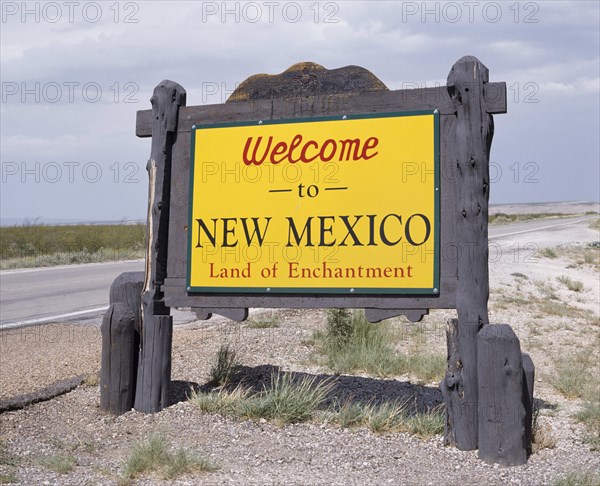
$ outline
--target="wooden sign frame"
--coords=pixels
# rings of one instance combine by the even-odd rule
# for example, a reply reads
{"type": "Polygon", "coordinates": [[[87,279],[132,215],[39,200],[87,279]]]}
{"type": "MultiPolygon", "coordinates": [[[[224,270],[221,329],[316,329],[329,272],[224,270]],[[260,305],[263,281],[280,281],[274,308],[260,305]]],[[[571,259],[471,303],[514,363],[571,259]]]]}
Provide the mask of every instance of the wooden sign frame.
{"type": "Polygon", "coordinates": [[[101,383],[101,408],[116,414],[131,409],[155,413],[169,404],[173,323],[169,307],[191,307],[202,320],[215,313],[240,321],[248,317],[248,308],[362,308],[371,323],[401,315],[418,322],[431,308],[457,309],[457,318],[447,321],[447,370],[440,385],[446,408],[446,442],[466,451],[478,447],[481,459],[507,465],[524,464],[531,439],[534,369],[531,359],[521,352],[518,339],[508,324],[490,326],[487,307],[489,293],[488,248],[489,157],[494,128],[492,115],[506,113],[506,83],[490,83],[488,70],[476,57],[465,56],[454,64],[443,87],[391,91],[368,70],[354,66],[329,71],[314,63],[297,64],[278,76],[256,75],[245,80],[224,104],[186,107],[186,91],[173,81],[163,81],[153,90],[152,109],[137,112],[136,136],[153,138],[149,163],[148,242],[144,280],[133,274],[124,274],[116,280],[111,291],[111,304],[102,324],[103,344],[101,383]],[[200,125],[310,119],[416,111],[439,113],[440,189],[439,226],[439,292],[434,295],[387,294],[383,292],[351,295],[327,293],[189,293],[186,283],[190,182],[190,147],[192,126],[200,125]],[[509,408],[514,412],[504,422],[488,412],[490,408],[509,408]]]}
{"type": "MultiPolygon", "coordinates": [[[[162,260],[165,267],[164,279],[160,283],[165,305],[169,307],[192,307],[202,319],[216,313],[239,321],[247,318],[249,307],[280,308],[364,308],[368,319],[373,322],[403,314],[412,321],[418,321],[432,308],[456,308],[457,301],[459,257],[469,252],[469,258],[478,252],[487,251],[487,243],[469,233],[459,233],[457,228],[463,218],[459,209],[460,186],[464,184],[464,179],[457,169],[456,163],[458,146],[455,135],[458,127],[457,99],[452,97],[447,86],[418,89],[389,91],[377,79],[377,91],[348,90],[343,84],[323,95],[306,96],[294,97],[293,92],[300,83],[293,81],[304,76],[310,77],[314,68],[304,66],[304,74],[297,75],[268,80],[279,88],[280,98],[264,99],[255,83],[244,82],[225,104],[186,107],[183,102],[173,120],[172,142],[167,150],[170,155],[170,193],[166,255],[162,260]],[[225,123],[255,123],[262,120],[304,119],[308,117],[323,117],[394,112],[431,111],[438,110],[440,118],[440,189],[442,200],[440,211],[440,276],[439,293],[435,295],[330,295],[281,293],[268,295],[228,294],[195,295],[187,292],[186,282],[187,264],[187,243],[191,130],[192,125],[209,125],[225,123]],[[290,98],[285,97],[285,82],[289,82],[290,98]]],[[[476,102],[485,116],[506,112],[506,84],[472,79],[470,95],[467,87],[465,98],[476,102]]],[[[136,132],[138,137],[153,136],[153,115],[151,110],[137,112],[136,132]]],[[[478,191],[478,196],[468,205],[480,206],[478,220],[487,212],[487,193],[478,191]]],[[[166,89],[184,91],[174,83],[162,82],[166,89]]],[[[328,72],[339,78],[346,77],[343,69],[328,72]]],[[[482,69],[478,72],[487,76],[487,69],[477,61],[482,69]]],[[[490,180],[487,174],[479,180],[490,180]]],[[[319,77],[328,75],[317,71],[319,77]]]]}

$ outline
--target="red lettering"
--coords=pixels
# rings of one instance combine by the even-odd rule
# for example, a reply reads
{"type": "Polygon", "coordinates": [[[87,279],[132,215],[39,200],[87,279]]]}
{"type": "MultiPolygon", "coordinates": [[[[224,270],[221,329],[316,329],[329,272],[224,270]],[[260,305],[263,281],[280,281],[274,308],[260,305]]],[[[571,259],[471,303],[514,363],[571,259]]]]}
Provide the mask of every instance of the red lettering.
{"type": "Polygon", "coordinates": [[[262,140],[262,136],[257,139],[253,152],[251,160],[248,156],[248,151],[253,139],[253,137],[248,138],[244,148],[243,155],[243,162],[247,165],[252,165],[250,164],[258,165],[262,164],[266,158],[272,143],[273,137],[269,137],[269,141],[261,159],[259,161],[257,158],[257,154],[258,148],[262,140]]]}
{"type": "Polygon", "coordinates": [[[379,142],[378,138],[374,137],[371,137],[366,140],[361,154],[361,158],[368,160],[378,154],[378,152],[375,152],[375,153],[371,155],[367,155],[367,151],[373,149],[377,146],[379,142]]]}
{"type": "Polygon", "coordinates": [[[327,139],[323,144],[322,146],[319,154],[323,162],[327,162],[331,160],[334,156],[336,152],[337,148],[337,145],[335,141],[331,139],[327,139]],[[325,151],[328,144],[332,146],[331,152],[332,153],[328,156],[325,155],[325,151]]]}
{"type": "Polygon", "coordinates": [[[318,153],[313,157],[309,159],[309,158],[306,157],[306,153],[307,149],[310,145],[313,145],[318,150],[318,146],[317,142],[311,140],[306,143],[303,148],[301,152],[301,158],[300,160],[305,163],[311,162],[312,161],[316,159],[319,155],[318,153]]]}
{"type": "Polygon", "coordinates": [[[300,145],[303,139],[303,137],[299,134],[298,134],[294,136],[290,145],[289,154],[289,162],[292,163],[296,163],[300,161],[301,160],[301,156],[297,159],[293,159],[293,153],[296,148],[300,145]]]}
{"type": "Polygon", "coordinates": [[[293,164],[299,162],[308,163],[318,159],[323,162],[336,161],[349,161],[370,160],[380,152],[374,151],[378,146],[380,140],[376,137],[370,137],[363,141],[359,138],[334,140],[329,138],[320,143],[314,140],[308,140],[304,142],[301,134],[296,134],[289,143],[285,141],[278,141],[274,144],[274,137],[270,135],[261,153],[260,148],[263,143],[263,136],[257,137],[255,142],[253,137],[248,137],[244,147],[242,157],[245,165],[260,165],[267,161],[276,165],[286,160],[293,164]]]}
{"type": "Polygon", "coordinates": [[[276,159],[276,155],[280,155],[285,153],[287,149],[287,144],[284,142],[280,142],[275,145],[271,154],[270,159],[272,164],[277,164],[286,159],[287,156],[285,154],[281,159],[277,160],[276,159]]]}

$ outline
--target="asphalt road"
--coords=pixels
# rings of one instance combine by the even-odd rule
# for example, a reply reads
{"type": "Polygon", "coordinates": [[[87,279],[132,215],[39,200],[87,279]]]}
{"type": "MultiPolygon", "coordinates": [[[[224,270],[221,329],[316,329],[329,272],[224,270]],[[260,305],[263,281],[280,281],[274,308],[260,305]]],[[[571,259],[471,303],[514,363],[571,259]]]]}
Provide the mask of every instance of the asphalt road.
{"type": "Polygon", "coordinates": [[[86,319],[100,316],[108,306],[109,290],[111,283],[120,273],[130,271],[144,271],[143,261],[133,261],[75,265],[30,269],[10,270],[0,272],[0,329],[16,327],[47,322],[63,322],[75,319],[86,319]]]}
{"type": "MultiPolygon", "coordinates": [[[[10,270],[0,272],[0,330],[51,322],[61,322],[74,321],[98,324],[104,311],[108,306],[108,294],[111,283],[123,271],[143,271],[143,261],[127,261],[95,264],[75,265],[34,269],[10,270]]],[[[566,218],[529,222],[499,226],[489,226],[489,239],[497,239],[540,230],[546,231],[590,219],[590,217],[571,217],[566,218]]],[[[194,319],[194,314],[187,312],[173,312],[175,323],[186,322],[194,319]]]]}
{"type": "Polygon", "coordinates": [[[572,217],[541,220],[536,220],[519,223],[496,226],[489,226],[489,239],[498,239],[520,234],[533,232],[541,230],[545,231],[559,228],[563,226],[574,224],[593,219],[589,216],[580,216],[576,217],[572,217]]]}

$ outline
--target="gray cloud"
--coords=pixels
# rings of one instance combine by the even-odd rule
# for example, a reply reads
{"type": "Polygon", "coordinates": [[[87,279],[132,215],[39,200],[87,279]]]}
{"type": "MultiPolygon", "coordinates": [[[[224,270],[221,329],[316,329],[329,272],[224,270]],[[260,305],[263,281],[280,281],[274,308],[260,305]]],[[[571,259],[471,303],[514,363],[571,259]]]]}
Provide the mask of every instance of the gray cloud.
{"type": "Polygon", "coordinates": [[[135,111],[148,108],[153,87],[164,78],[174,79],[188,89],[188,104],[219,103],[245,78],[258,72],[277,73],[299,61],[312,60],[332,69],[353,63],[368,68],[393,89],[444,82],[451,65],[464,54],[477,55],[490,69],[492,80],[508,82],[509,114],[496,117],[496,134],[492,153],[493,169],[502,173],[492,187],[492,202],[511,202],[598,199],[599,65],[598,3],[594,2],[462,2],[228,2],[226,14],[222,2],[98,2],[102,16],[96,23],[94,2],[81,2],[70,21],[65,2],[52,2],[63,8],[59,19],[45,2],[26,2],[33,14],[9,13],[23,2],[2,2],[1,53],[2,100],[1,113],[2,177],[0,214],[2,218],[33,218],[38,216],[95,220],[144,217],[147,185],[144,169],[150,146],[149,139],[135,139],[135,111]],[[95,181],[94,164],[101,168],[102,175],[95,181]],[[55,163],[64,172],[57,178],[55,163]],[[135,167],[135,176],[123,181],[135,167]]]}

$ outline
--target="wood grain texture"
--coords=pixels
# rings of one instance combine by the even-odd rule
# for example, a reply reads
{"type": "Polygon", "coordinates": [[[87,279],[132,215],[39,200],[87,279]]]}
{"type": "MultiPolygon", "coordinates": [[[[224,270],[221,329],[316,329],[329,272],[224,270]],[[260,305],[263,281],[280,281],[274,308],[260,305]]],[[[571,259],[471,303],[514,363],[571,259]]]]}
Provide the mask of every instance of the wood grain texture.
{"type": "Polygon", "coordinates": [[[58,381],[46,387],[37,390],[31,393],[24,394],[5,399],[0,399],[0,414],[9,411],[19,410],[36,403],[47,401],[71,391],[81,385],[85,380],[85,375],[79,375],[74,377],[58,381]]]}
{"type": "Polygon", "coordinates": [[[152,137],[151,156],[147,166],[150,182],[149,186],[148,225],[146,264],[146,280],[144,286],[144,291],[154,290],[158,291],[166,276],[168,242],[169,208],[171,189],[171,156],[177,125],[179,107],[185,105],[186,93],[184,89],[176,83],[167,80],[162,82],[155,88],[151,101],[153,106],[152,113],[153,124],[152,129],[152,137]]]}
{"type": "Polygon", "coordinates": [[[179,85],[171,81],[164,80],[155,88],[152,98],[152,137],[151,156],[147,167],[149,175],[149,191],[146,265],[142,304],[141,344],[134,406],[137,410],[145,412],[157,412],[166,406],[166,399],[170,382],[171,358],[172,320],[169,316],[170,309],[164,305],[161,287],[167,275],[167,265],[171,187],[172,148],[177,138],[177,126],[179,109],[186,103],[186,91],[179,85]]]}
{"type": "Polygon", "coordinates": [[[117,416],[133,409],[136,384],[139,349],[139,337],[141,306],[141,299],[144,276],[144,272],[126,272],[118,276],[110,287],[109,298],[110,305],[104,316],[101,327],[102,343],[102,351],[100,381],[100,401],[101,409],[117,416]]]}
{"type": "MultiPolygon", "coordinates": [[[[409,90],[364,92],[360,93],[314,94],[296,97],[231,102],[226,104],[183,107],[179,110],[178,137],[173,146],[172,189],[170,205],[169,251],[167,277],[164,287],[166,305],[181,307],[200,307],[208,312],[212,309],[255,307],[290,307],[295,308],[338,307],[398,309],[454,308],[457,284],[457,260],[451,251],[460,244],[455,236],[454,219],[457,180],[455,162],[444,155],[454,143],[456,108],[446,87],[409,90]],[[338,115],[354,113],[377,113],[393,111],[435,110],[441,111],[441,191],[444,202],[441,207],[441,243],[442,252],[440,292],[437,296],[399,297],[382,295],[362,296],[282,295],[189,295],[185,290],[185,278],[187,263],[187,237],[190,163],[189,156],[191,126],[212,123],[338,115]]],[[[485,108],[487,112],[501,113],[506,111],[506,87],[504,83],[491,83],[485,89],[485,108]]],[[[141,136],[148,135],[148,113],[139,111],[137,133],[141,136]]],[[[299,78],[290,75],[291,83],[299,83],[299,78]]],[[[258,99],[268,95],[254,94],[258,99]]]]}
{"type": "Polygon", "coordinates": [[[523,397],[523,403],[525,410],[525,443],[528,456],[532,453],[532,434],[534,403],[534,401],[535,366],[529,354],[523,352],[522,359],[524,376],[523,397]]]}
{"type": "Polygon", "coordinates": [[[168,396],[171,377],[171,360],[173,325],[173,317],[168,315],[153,315],[152,320],[144,325],[141,338],[144,345],[141,350],[138,371],[138,379],[134,407],[138,411],[148,413],[156,413],[169,405],[168,396]]]}
{"type": "MultiPolygon", "coordinates": [[[[438,109],[441,115],[453,115],[456,109],[445,85],[441,87],[357,93],[347,93],[302,97],[298,99],[275,99],[183,107],[179,110],[178,132],[190,132],[193,125],[233,122],[318,117],[339,114],[383,113],[388,112],[438,109]]],[[[506,84],[502,82],[488,83],[485,89],[485,111],[490,114],[501,114],[507,112],[506,84]]],[[[153,118],[151,110],[139,110],[136,119],[136,136],[141,137],[152,137],[153,118]]]]}
{"type": "Polygon", "coordinates": [[[137,356],[138,351],[135,327],[135,316],[131,309],[124,303],[119,302],[110,305],[104,316],[101,327],[102,341],[102,359],[100,379],[100,387],[101,391],[100,402],[101,409],[115,415],[119,415],[131,410],[134,402],[137,356]]]}
{"type": "MultiPolygon", "coordinates": [[[[170,370],[170,355],[164,345],[172,339],[167,306],[192,307],[202,316],[218,313],[237,319],[246,318],[248,307],[289,308],[314,308],[333,307],[364,308],[372,321],[403,314],[416,321],[430,308],[457,308],[459,317],[448,325],[448,370],[441,385],[447,410],[446,442],[462,449],[478,448],[478,428],[477,333],[488,324],[487,228],[489,177],[489,154],[493,132],[492,114],[506,112],[506,83],[489,83],[487,69],[474,57],[463,57],[452,67],[446,87],[389,91],[369,72],[353,66],[331,71],[312,63],[303,63],[275,76],[259,75],[246,80],[225,104],[184,107],[185,101],[175,110],[172,95],[170,108],[162,109],[171,117],[168,128],[157,126],[156,109],[139,111],[136,122],[136,134],[141,137],[153,136],[153,156],[149,165],[151,180],[149,219],[153,223],[149,235],[159,235],[156,241],[164,243],[149,261],[156,269],[147,269],[144,300],[143,337],[158,353],[151,359],[140,358],[138,384],[154,380],[143,397],[153,396],[154,402],[140,405],[140,410],[155,411],[164,406],[165,370],[170,370]],[[188,294],[186,290],[187,252],[191,127],[218,123],[290,119],[372,113],[400,112],[437,109],[440,114],[440,194],[440,286],[438,295],[430,296],[283,294],[188,294]],[[163,168],[154,156],[157,145],[166,153],[163,168]],[[150,368],[148,363],[160,363],[161,374],[150,368]],[[156,197],[162,197],[163,204],[155,207],[156,197]],[[144,329],[151,321],[155,327],[144,329]],[[156,133],[163,139],[155,142],[156,133]]],[[[149,256],[156,246],[150,241],[149,256]]]]}
{"type": "Polygon", "coordinates": [[[524,379],[522,356],[518,338],[510,326],[506,324],[486,325],[479,333],[477,339],[478,357],[477,362],[479,395],[478,414],[479,432],[478,457],[484,461],[509,466],[524,464],[527,460],[525,420],[526,414],[523,397],[526,387],[524,379]]]}
{"type": "Polygon", "coordinates": [[[466,56],[457,61],[450,71],[447,82],[448,90],[455,106],[456,120],[453,126],[453,143],[448,147],[449,151],[447,155],[456,164],[457,194],[454,218],[456,239],[458,246],[458,285],[456,299],[458,318],[457,332],[455,337],[458,356],[456,362],[461,364],[455,369],[448,368],[446,388],[446,410],[454,416],[448,420],[447,441],[463,450],[477,449],[478,439],[478,421],[472,419],[470,410],[477,410],[478,397],[477,376],[477,334],[482,327],[489,323],[487,306],[489,290],[488,260],[489,155],[493,133],[493,119],[486,109],[484,97],[484,87],[489,81],[488,70],[477,58],[466,56]]]}
{"type": "Polygon", "coordinates": [[[249,308],[237,308],[227,307],[225,308],[192,308],[192,310],[196,315],[199,320],[205,320],[210,318],[213,314],[217,314],[227,318],[234,321],[241,322],[247,320],[249,313],[249,308]]]}
{"type": "Polygon", "coordinates": [[[143,271],[138,272],[125,272],[119,275],[113,282],[109,291],[109,302],[114,303],[118,302],[125,303],[134,314],[136,319],[135,326],[138,334],[140,330],[141,314],[141,297],[143,289],[145,275],[143,271]]]}

